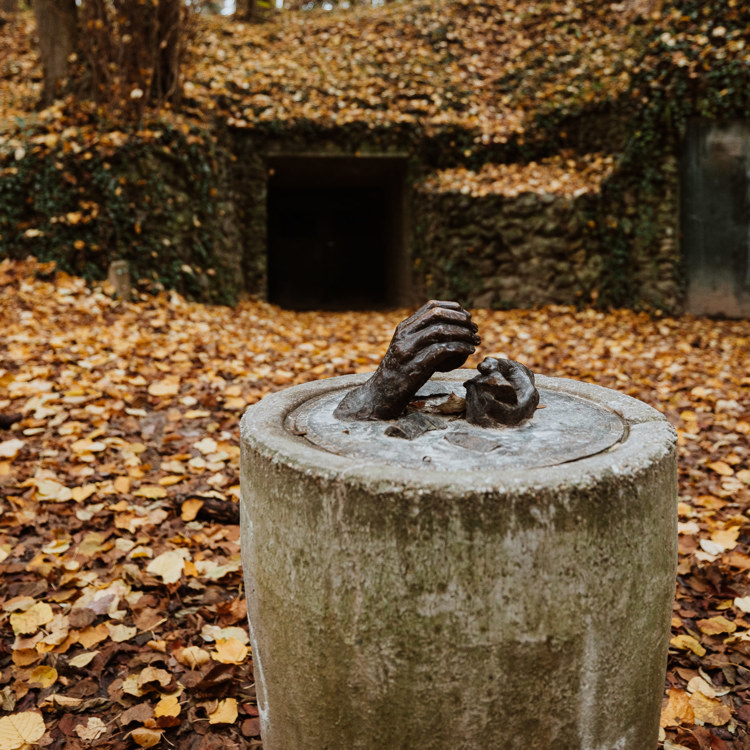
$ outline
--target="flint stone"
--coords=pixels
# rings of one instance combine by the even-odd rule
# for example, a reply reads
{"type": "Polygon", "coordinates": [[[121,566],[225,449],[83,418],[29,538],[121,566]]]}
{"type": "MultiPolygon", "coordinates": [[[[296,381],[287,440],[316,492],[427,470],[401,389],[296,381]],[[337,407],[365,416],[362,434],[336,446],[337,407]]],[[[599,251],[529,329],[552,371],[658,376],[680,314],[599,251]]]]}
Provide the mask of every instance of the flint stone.
{"type": "MultiPolygon", "coordinates": [[[[242,421],[241,498],[242,552],[262,737],[266,750],[362,749],[465,750],[648,750],[656,748],[676,569],[676,442],[674,430],[658,412],[632,398],[598,386],[537,376],[538,389],[584,400],[621,421],[621,437],[602,452],[550,466],[536,465],[532,455],[525,468],[492,468],[493,430],[485,430],[489,442],[464,432],[454,434],[456,448],[487,457],[487,468],[448,471],[428,465],[415,470],[372,456],[344,456],[321,448],[293,429],[293,414],[314,399],[323,400],[365,381],[367,374],[329,379],[276,392],[248,410],[242,421]]],[[[462,369],[430,380],[447,386],[468,380],[476,372],[462,369]]],[[[410,448],[429,438],[445,439],[442,429],[413,441],[385,438],[410,448]]]]}

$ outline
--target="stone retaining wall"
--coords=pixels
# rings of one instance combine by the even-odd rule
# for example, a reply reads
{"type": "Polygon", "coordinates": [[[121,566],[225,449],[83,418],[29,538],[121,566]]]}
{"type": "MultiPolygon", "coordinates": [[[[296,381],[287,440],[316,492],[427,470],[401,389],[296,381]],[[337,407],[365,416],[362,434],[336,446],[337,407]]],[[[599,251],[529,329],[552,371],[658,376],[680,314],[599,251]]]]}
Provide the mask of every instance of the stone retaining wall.
{"type": "Polygon", "coordinates": [[[517,196],[490,195],[475,197],[454,193],[430,193],[418,192],[415,203],[419,232],[414,265],[416,280],[427,297],[456,298],[469,307],[484,308],[529,307],[546,304],[569,304],[589,299],[597,286],[602,265],[601,252],[589,224],[596,207],[597,198],[588,194],[572,197],[527,192],[517,196]]]}
{"type": "MultiPolygon", "coordinates": [[[[587,179],[588,188],[577,187],[576,166],[571,164],[570,190],[560,186],[558,173],[554,180],[554,192],[543,188],[553,182],[541,180],[538,190],[519,190],[518,165],[497,165],[492,175],[479,176],[460,191],[455,175],[432,177],[415,191],[413,207],[415,234],[412,257],[415,283],[422,297],[457,299],[471,308],[531,307],[547,304],[586,304],[616,296],[614,286],[631,289],[631,304],[679,312],[682,302],[682,272],[679,243],[679,190],[677,162],[675,158],[664,166],[665,191],[657,196],[626,194],[623,200],[617,190],[608,189],[607,180],[616,180],[611,171],[602,171],[601,180],[587,179]],[[614,249],[607,244],[606,226],[625,225],[627,256],[612,274],[614,249]],[[502,179],[504,173],[513,176],[515,182],[502,179]]],[[[533,165],[537,177],[539,165],[533,165]]]]}

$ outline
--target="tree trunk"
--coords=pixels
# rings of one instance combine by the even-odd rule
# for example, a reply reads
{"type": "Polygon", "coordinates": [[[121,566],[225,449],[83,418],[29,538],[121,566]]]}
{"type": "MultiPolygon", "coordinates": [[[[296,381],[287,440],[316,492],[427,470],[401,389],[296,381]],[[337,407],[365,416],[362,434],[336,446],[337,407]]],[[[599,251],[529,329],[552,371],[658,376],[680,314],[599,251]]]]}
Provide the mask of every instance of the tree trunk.
{"type": "Polygon", "coordinates": [[[243,20],[251,22],[263,22],[269,19],[276,4],[269,0],[236,0],[235,11],[236,16],[243,20]]]}
{"type": "Polygon", "coordinates": [[[11,13],[16,11],[18,7],[18,0],[0,0],[0,12],[11,13]]]}
{"type": "Polygon", "coordinates": [[[75,0],[34,0],[33,6],[36,20],[40,54],[43,70],[43,90],[41,104],[46,107],[55,100],[61,82],[67,72],[68,57],[74,51],[77,34],[77,12],[75,0]]]}

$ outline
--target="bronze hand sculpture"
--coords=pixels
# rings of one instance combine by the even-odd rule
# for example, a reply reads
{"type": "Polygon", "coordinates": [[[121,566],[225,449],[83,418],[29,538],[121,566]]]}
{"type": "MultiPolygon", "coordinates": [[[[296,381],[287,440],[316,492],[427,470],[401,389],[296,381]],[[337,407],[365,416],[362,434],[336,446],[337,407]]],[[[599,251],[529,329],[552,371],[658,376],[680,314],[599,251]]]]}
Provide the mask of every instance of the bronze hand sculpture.
{"type": "MultiPolygon", "coordinates": [[[[346,420],[390,420],[399,418],[419,390],[436,371],[446,372],[461,367],[480,342],[476,325],[471,320],[471,315],[457,303],[432,300],[398,325],[385,355],[375,373],[362,385],[349,392],[334,411],[334,417],[346,420]]],[[[539,400],[532,373],[523,365],[514,361],[486,358],[478,367],[480,374],[466,383],[466,419],[477,426],[516,425],[533,414],[539,400]]]]}

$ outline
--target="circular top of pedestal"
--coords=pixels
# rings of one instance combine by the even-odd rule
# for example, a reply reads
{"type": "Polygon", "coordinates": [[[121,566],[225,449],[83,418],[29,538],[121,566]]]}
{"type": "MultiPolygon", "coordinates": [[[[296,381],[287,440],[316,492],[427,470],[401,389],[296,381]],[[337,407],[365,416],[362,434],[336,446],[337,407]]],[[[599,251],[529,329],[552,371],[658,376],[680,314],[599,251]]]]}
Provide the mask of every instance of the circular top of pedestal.
{"type": "MultiPolygon", "coordinates": [[[[333,411],[350,388],[331,391],[310,398],[289,413],[285,421],[286,431],[327,452],[355,460],[422,471],[491,470],[527,469],[556,466],[601,453],[625,438],[626,426],[622,418],[612,410],[584,397],[541,387],[539,407],[532,418],[519,425],[511,427],[483,428],[470,424],[461,415],[429,412],[427,431],[422,421],[415,437],[400,437],[414,425],[413,416],[391,421],[344,421],[333,416],[333,411]]],[[[462,383],[443,379],[436,379],[427,383],[417,396],[421,403],[438,403],[451,394],[460,399],[466,395],[462,383]]]]}

